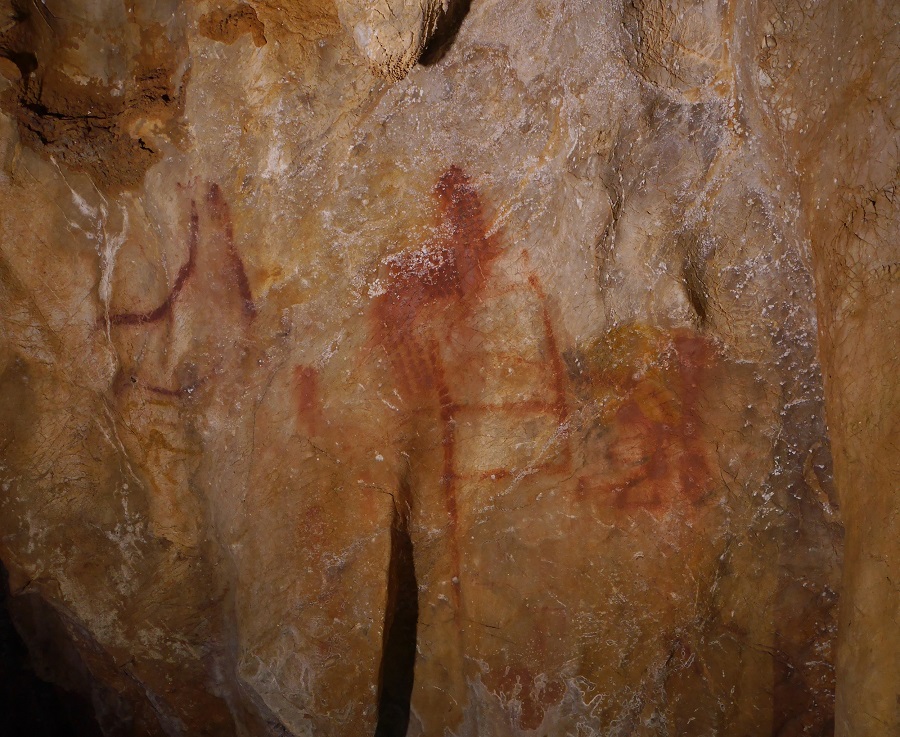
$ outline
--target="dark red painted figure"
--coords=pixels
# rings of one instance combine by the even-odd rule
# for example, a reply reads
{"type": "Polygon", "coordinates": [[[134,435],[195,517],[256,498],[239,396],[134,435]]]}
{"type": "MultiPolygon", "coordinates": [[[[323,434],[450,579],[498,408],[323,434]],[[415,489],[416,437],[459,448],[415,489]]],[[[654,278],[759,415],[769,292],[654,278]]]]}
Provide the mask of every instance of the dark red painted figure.
{"type": "MultiPolygon", "coordinates": [[[[187,292],[191,290],[198,277],[198,262],[201,256],[201,215],[195,197],[189,200],[189,212],[186,260],[179,269],[169,292],[161,303],[153,309],[143,312],[123,312],[109,315],[108,322],[111,327],[124,327],[144,326],[148,329],[155,324],[167,321],[170,326],[179,304],[188,297],[187,292]]],[[[245,268],[235,244],[232,216],[228,205],[218,184],[211,183],[206,186],[205,212],[213,234],[221,236],[224,259],[221,263],[224,270],[225,283],[230,284],[240,297],[242,313],[247,320],[252,320],[257,314],[245,268]]],[[[190,394],[208,381],[209,376],[197,376],[187,383],[182,382],[174,388],[140,380],[136,375],[117,383],[120,387],[139,384],[149,391],[162,396],[181,397],[190,394]]],[[[219,274],[208,274],[214,278],[219,274]]]]}

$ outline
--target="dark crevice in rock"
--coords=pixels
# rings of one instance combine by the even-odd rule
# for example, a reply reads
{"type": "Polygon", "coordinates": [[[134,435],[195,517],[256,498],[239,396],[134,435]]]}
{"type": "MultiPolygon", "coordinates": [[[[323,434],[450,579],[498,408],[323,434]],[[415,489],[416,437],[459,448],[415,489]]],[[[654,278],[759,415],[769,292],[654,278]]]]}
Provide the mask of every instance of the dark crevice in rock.
{"type": "Polygon", "coordinates": [[[681,237],[679,245],[683,254],[682,271],[682,278],[686,295],[701,328],[705,325],[709,316],[709,291],[706,281],[706,262],[700,251],[699,244],[694,238],[681,237]]]}
{"type": "Polygon", "coordinates": [[[446,54],[454,42],[464,20],[470,9],[471,0],[450,0],[446,12],[442,15],[432,36],[426,45],[419,59],[419,63],[425,66],[431,66],[438,63],[446,54]]]}
{"type": "Polygon", "coordinates": [[[31,662],[28,651],[13,623],[9,607],[8,572],[0,562],[0,735],[27,735],[31,737],[101,737],[102,733],[89,700],[77,694],[45,681],[38,677],[31,662]]]}
{"type": "Polygon", "coordinates": [[[418,585],[416,577],[413,546],[409,530],[409,486],[405,481],[401,486],[391,530],[391,555],[388,578],[388,589],[379,688],[378,719],[374,737],[404,737],[407,733],[414,676],[418,614],[418,585]]]}
{"type": "Polygon", "coordinates": [[[23,78],[27,78],[32,72],[36,70],[38,66],[36,56],[32,53],[23,51],[19,52],[11,50],[1,50],[0,55],[10,60],[18,69],[23,78]]]}

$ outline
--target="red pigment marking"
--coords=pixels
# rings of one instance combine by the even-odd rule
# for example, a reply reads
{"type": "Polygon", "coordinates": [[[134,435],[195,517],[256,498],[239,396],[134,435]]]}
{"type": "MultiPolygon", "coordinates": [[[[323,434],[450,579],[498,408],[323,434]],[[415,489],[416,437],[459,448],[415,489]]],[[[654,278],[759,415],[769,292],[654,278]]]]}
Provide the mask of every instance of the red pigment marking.
{"type": "Polygon", "coordinates": [[[316,433],[321,420],[321,407],[319,395],[319,378],[317,369],[313,366],[297,365],[294,370],[294,385],[295,401],[299,423],[304,426],[308,434],[312,436],[316,433]]]}
{"type": "Polygon", "coordinates": [[[662,504],[661,486],[665,481],[668,471],[669,432],[661,424],[648,420],[633,399],[620,409],[616,417],[621,435],[607,454],[614,466],[631,466],[637,457],[637,465],[632,466],[613,488],[615,506],[621,509],[638,508],[656,508],[662,504]]]}
{"type": "Polygon", "coordinates": [[[438,198],[443,216],[451,231],[451,247],[454,253],[458,280],[463,297],[474,293],[483,285],[487,275],[486,268],[500,253],[495,241],[487,235],[482,206],[478,194],[463,171],[457,166],[453,166],[441,176],[434,190],[438,198]]]}
{"type": "MultiPolygon", "coordinates": [[[[478,298],[486,288],[492,263],[501,253],[496,239],[488,235],[480,197],[462,170],[454,165],[440,177],[433,191],[438,202],[441,236],[421,249],[398,254],[387,262],[385,291],[373,301],[370,316],[372,323],[372,343],[384,349],[399,387],[408,393],[412,414],[438,414],[442,453],[440,484],[448,521],[449,552],[456,622],[461,622],[462,611],[458,492],[460,476],[456,469],[457,417],[464,412],[544,413],[553,417],[560,426],[567,422],[566,375],[545,295],[536,276],[528,281],[543,306],[541,317],[547,355],[541,362],[551,376],[552,399],[461,406],[454,401],[438,340],[466,326],[478,298]]],[[[512,473],[508,468],[477,474],[472,478],[507,477],[512,473]]]]}
{"type": "Polygon", "coordinates": [[[458,527],[459,523],[455,465],[455,446],[456,442],[455,429],[455,407],[445,380],[436,342],[432,341],[430,348],[430,357],[435,378],[440,406],[440,417],[442,433],[443,462],[440,482],[443,490],[450,531],[451,577],[455,600],[454,614],[458,619],[461,614],[460,607],[461,600],[460,583],[461,560],[458,537],[458,527]]]}
{"type": "MultiPolygon", "coordinates": [[[[152,311],[141,313],[122,313],[110,316],[109,320],[112,325],[131,325],[157,322],[170,313],[178,297],[189,279],[194,273],[199,242],[199,218],[196,203],[192,198],[190,206],[190,215],[188,249],[188,259],[179,270],[172,288],[163,302],[152,311]]],[[[256,310],[243,262],[235,247],[232,220],[229,207],[218,185],[213,183],[208,186],[207,199],[207,206],[210,213],[223,230],[226,242],[226,251],[230,264],[233,278],[242,300],[244,313],[249,317],[255,316],[256,310]]]]}
{"type": "MultiPolygon", "coordinates": [[[[539,281],[535,274],[530,274],[528,281],[541,301],[542,309],[542,319],[547,345],[547,350],[553,376],[555,400],[554,409],[558,424],[563,427],[568,421],[568,405],[566,395],[566,373],[556,338],[554,328],[547,304],[547,298],[539,281]]],[[[569,445],[565,442],[563,451],[564,457],[563,463],[567,466],[569,459],[569,445]]]]}
{"type": "Polygon", "coordinates": [[[151,311],[143,313],[122,313],[110,316],[109,320],[112,325],[128,325],[152,323],[160,320],[170,313],[175,302],[186,283],[194,272],[196,255],[199,241],[199,218],[195,201],[191,201],[188,246],[188,258],[184,265],[180,268],[171,291],[160,305],[151,311]]]}
{"type": "MultiPolygon", "coordinates": [[[[415,330],[425,319],[424,313],[431,306],[443,302],[458,305],[473,297],[483,286],[490,264],[499,253],[494,241],[487,236],[481,203],[476,191],[460,168],[453,166],[444,173],[433,190],[439,204],[442,223],[446,226],[446,232],[441,240],[419,250],[405,252],[389,260],[386,292],[373,303],[373,318],[376,342],[385,348],[403,387],[415,395],[430,394],[434,389],[434,382],[426,351],[415,335],[415,330]]],[[[448,314],[447,319],[452,323],[455,317],[448,314]]]]}
{"type": "Polygon", "coordinates": [[[243,262],[235,246],[233,223],[229,207],[217,183],[212,183],[208,186],[207,203],[210,213],[224,231],[226,245],[226,251],[230,264],[233,278],[243,303],[243,310],[246,316],[253,318],[257,312],[243,262]]]}
{"type": "MultiPolygon", "coordinates": [[[[200,236],[199,216],[196,201],[191,198],[188,236],[188,259],[179,270],[172,288],[163,302],[152,311],[141,313],[122,313],[109,316],[110,325],[137,325],[154,323],[172,314],[176,302],[188,281],[195,272],[200,236]]],[[[243,263],[235,247],[232,220],[229,207],[218,185],[212,182],[207,189],[207,209],[214,221],[224,231],[226,251],[235,284],[240,295],[244,314],[252,319],[257,314],[243,263]]],[[[144,385],[147,391],[167,397],[181,397],[191,394],[210,378],[204,377],[184,387],[172,388],[155,385],[144,385]]],[[[132,384],[136,384],[136,379],[132,378],[132,384]]]]}
{"type": "Polygon", "coordinates": [[[712,475],[708,463],[702,440],[702,419],[699,413],[699,404],[701,396],[701,380],[711,364],[710,347],[706,341],[696,336],[677,334],[674,339],[678,358],[682,401],[681,422],[678,429],[683,451],[679,466],[679,476],[683,493],[696,504],[702,501],[707,492],[712,475]]]}
{"type": "Polygon", "coordinates": [[[208,377],[203,377],[188,385],[174,389],[155,385],[145,385],[146,390],[163,396],[174,397],[179,397],[189,396],[202,387],[208,381],[208,377]]]}
{"type": "Polygon", "coordinates": [[[701,503],[707,492],[712,475],[703,446],[699,405],[704,375],[711,363],[710,347],[703,338],[678,332],[673,335],[677,368],[673,375],[675,386],[670,387],[679,398],[678,420],[671,425],[646,417],[636,398],[631,398],[616,412],[614,425],[616,436],[605,454],[613,472],[598,485],[596,476],[579,478],[577,489],[578,498],[587,502],[601,494],[613,494],[613,505],[620,509],[657,509],[670,502],[679,494],[695,505],[701,503]]]}
{"type": "Polygon", "coordinates": [[[126,389],[142,389],[153,394],[165,397],[180,398],[191,395],[196,391],[200,389],[209,381],[209,377],[202,377],[184,386],[173,388],[153,384],[139,383],[138,377],[119,372],[113,384],[113,393],[117,396],[121,395],[126,389]]]}
{"type": "Polygon", "coordinates": [[[437,400],[443,453],[440,483],[445,501],[449,530],[452,581],[456,618],[461,617],[459,523],[455,459],[457,407],[452,398],[437,343],[429,334],[434,330],[447,331],[463,319],[465,303],[475,297],[484,286],[491,262],[500,254],[497,244],[487,236],[481,201],[469,179],[459,167],[453,165],[440,177],[433,191],[438,203],[443,232],[441,239],[418,250],[400,254],[389,261],[386,292],[374,301],[372,309],[374,341],[385,349],[399,383],[417,403],[437,400]],[[463,309],[431,312],[431,308],[440,304],[463,309]]]}

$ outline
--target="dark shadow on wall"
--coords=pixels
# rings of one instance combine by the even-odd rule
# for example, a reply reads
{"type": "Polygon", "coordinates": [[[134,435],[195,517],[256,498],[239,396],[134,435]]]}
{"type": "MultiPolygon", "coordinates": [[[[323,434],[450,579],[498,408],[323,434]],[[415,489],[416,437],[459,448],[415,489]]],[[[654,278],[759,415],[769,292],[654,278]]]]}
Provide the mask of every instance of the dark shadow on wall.
{"type": "Polygon", "coordinates": [[[93,708],[88,700],[42,680],[36,675],[31,665],[27,649],[13,623],[9,608],[8,573],[0,563],[0,735],[12,737],[103,737],[94,715],[93,708]]]}
{"type": "Polygon", "coordinates": [[[463,22],[470,9],[471,0],[449,0],[448,9],[439,21],[436,29],[420,57],[419,63],[425,66],[431,66],[439,62],[447,53],[455,40],[463,22]]]}
{"type": "Polygon", "coordinates": [[[418,585],[416,576],[413,546],[409,530],[410,496],[408,485],[404,482],[401,488],[391,531],[391,557],[389,566],[387,605],[385,615],[383,645],[379,689],[378,719],[374,737],[405,737],[408,730],[416,654],[418,614],[418,585]]]}

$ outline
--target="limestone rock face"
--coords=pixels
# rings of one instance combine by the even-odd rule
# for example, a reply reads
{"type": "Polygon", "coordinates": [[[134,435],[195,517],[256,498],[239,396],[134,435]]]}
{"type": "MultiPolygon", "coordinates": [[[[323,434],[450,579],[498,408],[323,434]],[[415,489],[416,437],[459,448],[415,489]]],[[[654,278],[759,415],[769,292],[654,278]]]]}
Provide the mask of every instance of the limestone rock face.
{"type": "Polygon", "coordinates": [[[103,734],[266,737],[370,735],[829,735],[881,737],[899,730],[898,478],[898,117],[898,4],[873,0],[608,2],[231,0],[0,0],[0,558],[9,575],[9,614],[39,676],[90,705],[103,734]]]}
{"type": "Polygon", "coordinates": [[[439,17],[447,0],[351,0],[336,0],[335,4],[342,26],[349,33],[375,73],[393,80],[401,80],[419,59],[436,28],[439,17]]]}

